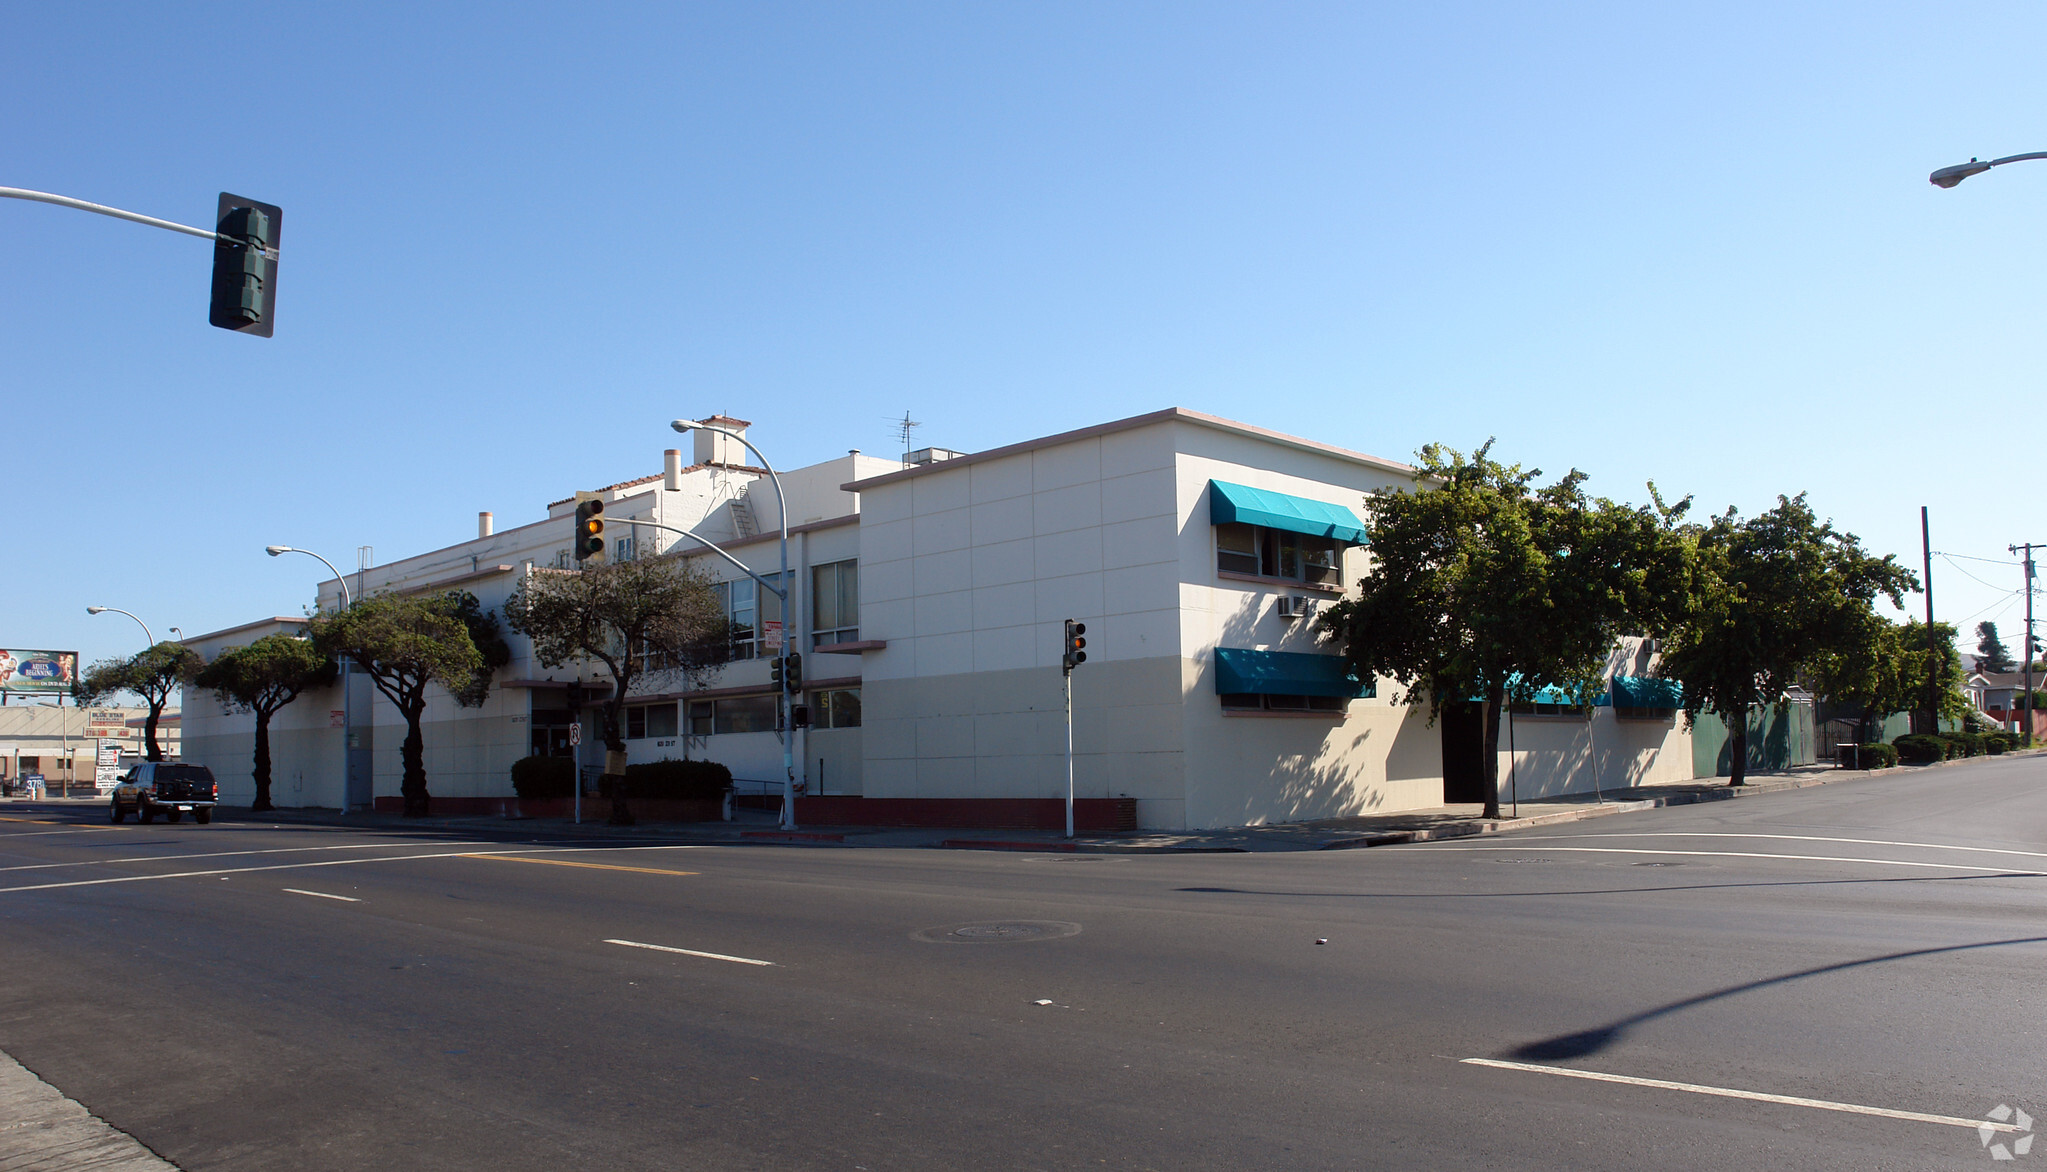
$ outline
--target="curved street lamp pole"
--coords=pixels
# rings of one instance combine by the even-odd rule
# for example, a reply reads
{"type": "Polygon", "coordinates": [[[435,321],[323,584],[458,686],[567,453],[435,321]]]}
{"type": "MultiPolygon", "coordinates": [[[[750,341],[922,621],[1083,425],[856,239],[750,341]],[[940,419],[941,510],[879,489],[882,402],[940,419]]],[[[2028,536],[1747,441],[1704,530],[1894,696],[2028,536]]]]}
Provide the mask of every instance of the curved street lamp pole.
{"type": "MultiPolygon", "coordinates": [[[[343,766],[340,778],[339,808],[344,815],[350,809],[351,759],[351,740],[353,733],[352,707],[351,662],[345,655],[340,662],[340,684],[343,694],[343,766]]],[[[313,557],[335,574],[341,590],[343,610],[352,608],[352,599],[346,578],[331,561],[312,551],[283,545],[266,546],[266,553],[273,558],[291,552],[313,557]]]]}
{"type": "Polygon", "coordinates": [[[156,646],[153,634],[144,622],[130,612],[119,608],[100,606],[89,606],[85,609],[89,615],[96,615],[109,612],[125,615],[138,623],[142,627],[149,647],[156,646]]]}
{"type": "Polygon", "coordinates": [[[1967,163],[1940,168],[1930,174],[1929,180],[1933,185],[1944,188],[1953,188],[1965,179],[1985,172],[1995,167],[2019,161],[2047,159],[2047,152],[2033,152],[2008,156],[1988,161],[1981,161],[1973,158],[1967,163]]]}
{"type": "MultiPolygon", "coordinates": [[[[777,495],[780,525],[780,581],[785,589],[778,592],[783,597],[783,656],[789,655],[795,632],[799,629],[797,599],[799,593],[789,572],[786,498],[777,472],[757,447],[740,433],[706,423],[677,419],[670,424],[674,431],[686,434],[693,430],[703,430],[723,435],[738,441],[748,449],[767,471],[777,495]]],[[[784,717],[783,744],[784,772],[781,829],[796,830],[794,809],[793,720],[794,699],[788,672],[784,670],[782,693],[784,717]]]]}

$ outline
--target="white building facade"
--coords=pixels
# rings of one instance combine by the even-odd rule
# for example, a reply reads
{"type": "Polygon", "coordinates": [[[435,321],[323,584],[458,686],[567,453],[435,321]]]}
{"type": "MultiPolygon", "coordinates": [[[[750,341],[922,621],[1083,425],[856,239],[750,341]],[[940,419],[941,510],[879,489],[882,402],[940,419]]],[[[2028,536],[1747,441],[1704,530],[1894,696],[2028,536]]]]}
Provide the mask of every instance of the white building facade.
{"type": "MultiPolygon", "coordinates": [[[[794,622],[770,591],[675,529],[696,533],[771,580],[779,566],[774,488],[734,441],[700,430],[693,463],[602,490],[612,556],[689,556],[716,580],[734,629],[733,661],[693,691],[657,675],[627,699],[629,759],[699,756],[728,764],[743,795],[779,793],[785,737],[795,761],[800,821],[908,825],[1059,825],[1066,788],[1066,708],[1060,662],[1064,619],[1086,623],[1089,659],[1071,674],[1075,788],[1088,826],[1217,827],[1427,808],[1445,801],[1445,729],[1395,699],[1391,681],[1353,681],[1315,631],[1315,615],[1370,571],[1361,502],[1373,491],[1412,487],[1414,470],[1400,463],[1175,408],[971,455],[936,451],[917,464],[853,454],[781,474],[788,497],[794,622]],[[782,644],[803,649],[808,729],[782,729],[767,660],[782,644]]],[[[512,634],[513,655],[480,709],[435,694],[423,730],[436,811],[483,813],[509,804],[511,763],[533,752],[567,753],[570,683],[603,694],[601,667],[546,667],[512,634]]],[[[1529,797],[1689,776],[1689,736],[1665,710],[1632,705],[1590,718],[1528,714],[1502,742],[1502,775],[1529,797]]],[[[350,705],[335,688],[299,699],[272,723],[278,805],[339,805],[344,767],[354,774],[352,803],[396,807],[403,722],[359,675],[350,705]]],[[[535,568],[568,566],[574,498],[553,502],[546,520],[496,533],[485,519],[473,541],[350,576],[353,593],[466,589],[495,610],[535,568]]],[[[184,705],[186,759],[212,763],[231,803],[247,791],[252,722],[190,689],[184,705]]],[[[269,619],[187,641],[206,658],[294,622],[269,619]]],[[[1645,649],[1617,651],[1614,675],[1647,674],[1645,649]]],[[[585,766],[602,760],[594,718],[583,715],[585,766]]],[[[321,585],[320,606],[339,604],[339,582],[321,585]]],[[[744,433],[744,420],[706,421],[744,433]]]]}

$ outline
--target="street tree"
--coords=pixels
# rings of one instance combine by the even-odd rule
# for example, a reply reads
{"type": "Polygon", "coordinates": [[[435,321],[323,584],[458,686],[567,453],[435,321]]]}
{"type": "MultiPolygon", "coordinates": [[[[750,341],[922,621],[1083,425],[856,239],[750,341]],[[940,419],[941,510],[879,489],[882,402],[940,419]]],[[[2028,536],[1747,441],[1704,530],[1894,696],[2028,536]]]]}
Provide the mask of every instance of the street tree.
{"type": "Polygon", "coordinates": [[[252,778],[256,787],[252,810],[265,811],[273,808],[271,797],[272,771],[269,730],[273,716],[307,689],[329,686],[339,671],[333,658],[319,650],[310,639],[278,632],[221,654],[197,674],[195,684],[213,690],[220,703],[230,712],[249,712],[255,716],[252,778]]]}
{"type": "Polygon", "coordinates": [[[161,717],[173,694],[196,676],[205,663],[195,652],[174,641],[163,641],[130,657],[99,660],[84,672],[73,693],[80,703],[91,704],[119,692],[131,692],[142,699],[147,709],[144,726],[147,760],[153,762],[165,759],[157,736],[161,717]]]}
{"type": "Polygon", "coordinates": [[[1319,633],[1340,644],[1351,671],[1361,681],[1389,675],[1406,689],[1399,699],[1412,706],[1428,702],[1432,722],[1454,703],[1482,702],[1485,817],[1499,815],[1498,734],[1502,709],[1551,687],[1590,704],[1601,687],[1605,664],[1617,638],[1656,620],[1669,596],[1687,591],[1688,555],[1672,522],[1689,506],[1633,508],[1586,496],[1576,469],[1547,487],[1534,485],[1541,472],[1493,461],[1490,440],[1470,456],[1433,444],[1420,451],[1415,490],[1387,490],[1366,498],[1372,567],[1356,594],[1324,610],[1319,633]]]}
{"type": "Polygon", "coordinates": [[[2007,673],[2019,671],[2019,666],[2010,655],[1994,621],[1985,621],[1978,624],[1976,631],[1979,637],[1975,666],[1977,671],[1989,673],[2007,673]]]}
{"type": "Polygon", "coordinates": [[[479,707],[485,699],[492,671],[509,661],[509,652],[497,630],[497,619],[484,611],[466,591],[434,595],[376,595],[338,612],[313,616],[308,622],[315,646],[330,657],[351,659],[399,710],[408,730],[401,747],[403,813],[412,818],[430,814],[430,798],[424,766],[422,721],[431,685],[438,685],[464,707],[479,707]]]}
{"type": "Polygon", "coordinates": [[[1939,649],[1935,661],[1924,621],[1892,622],[1871,609],[1855,616],[1848,633],[1823,652],[1814,665],[1812,679],[1820,696],[1857,712],[1857,743],[1872,743],[1876,723],[1888,715],[1921,707],[1927,696],[1930,675],[1941,705],[1939,715],[1956,719],[1964,718],[1972,708],[1961,687],[1963,675],[1960,657],[1952,644],[1957,632],[1949,624],[1935,623],[1932,644],[1939,649]]]}
{"type": "Polygon", "coordinates": [[[531,639],[537,660],[550,669],[578,659],[597,660],[611,677],[611,691],[601,706],[607,775],[612,777],[612,824],[633,824],[623,784],[625,749],[623,708],[635,685],[661,676],[697,679],[728,657],[728,620],[706,574],[679,558],[651,556],[579,571],[535,569],[504,606],[510,627],[531,639]]]}
{"type": "Polygon", "coordinates": [[[1776,508],[1744,520],[1732,508],[1695,532],[1693,590],[1680,620],[1673,624],[1662,650],[1659,674],[1681,681],[1687,722],[1711,711],[1725,723],[1730,734],[1731,786],[1745,785],[1749,714],[1756,706],[1781,704],[1785,692],[1803,675],[1816,673],[1829,653],[1867,639],[1874,598],[1882,594],[1901,607],[1903,592],[1918,589],[1917,579],[1890,554],[1879,558],[1864,551],[1857,538],[1819,520],[1801,496],[1780,498],[1776,508]]]}

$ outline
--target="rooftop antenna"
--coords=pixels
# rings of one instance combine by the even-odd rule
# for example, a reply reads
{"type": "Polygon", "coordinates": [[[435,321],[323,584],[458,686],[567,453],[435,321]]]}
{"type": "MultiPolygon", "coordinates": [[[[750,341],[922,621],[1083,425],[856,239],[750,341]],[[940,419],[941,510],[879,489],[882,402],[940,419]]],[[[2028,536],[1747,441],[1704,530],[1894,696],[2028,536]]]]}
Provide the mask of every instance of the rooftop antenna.
{"type": "Polygon", "coordinates": [[[907,410],[901,420],[895,422],[895,427],[900,437],[903,455],[902,460],[904,467],[910,466],[909,456],[912,450],[912,437],[915,428],[922,426],[921,422],[912,419],[907,410]]]}

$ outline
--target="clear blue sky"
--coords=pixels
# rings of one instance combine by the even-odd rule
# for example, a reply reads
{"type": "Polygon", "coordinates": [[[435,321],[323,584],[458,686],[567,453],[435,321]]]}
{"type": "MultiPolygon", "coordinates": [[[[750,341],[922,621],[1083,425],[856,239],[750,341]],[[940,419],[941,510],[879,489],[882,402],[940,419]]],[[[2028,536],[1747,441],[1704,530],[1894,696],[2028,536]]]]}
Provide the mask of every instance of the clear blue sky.
{"type": "Polygon", "coordinates": [[[277,336],[267,341],[208,328],[204,242],[68,210],[0,200],[0,379],[9,463],[0,645],[80,649],[87,659],[134,650],[140,632],[97,602],[194,634],[306,605],[317,564],[263,556],[269,542],[389,560],[468,538],[479,508],[517,525],[569,491],[657,471],[670,417],[729,412],[784,466],[895,448],[889,419],[912,413],[922,442],[971,451],[1176,404],[1403,460],[1431,440],[1591,476],[1592,490],[1639,502],[1645,483],[1751,513],[1797,491],[1871,546],[1919,564],[1919,505],[1931,505],[1936,549],[1994,561],[1935,562],[1939,617],[2019,628],[2010,541],[2047,538],[2038,507],[2042,326],[2047,306],[2047,163],[2016,164],[1941,192],[1924,178],[1937,165],[2047,147],[2039,64],[2047,11],[2036,4],[1234,5],[272,5],[237,13],[162,5],[13,5],[0,46],[0,184],[48,190],[198,224],[225,189],[285,208],[277,336]]]}

